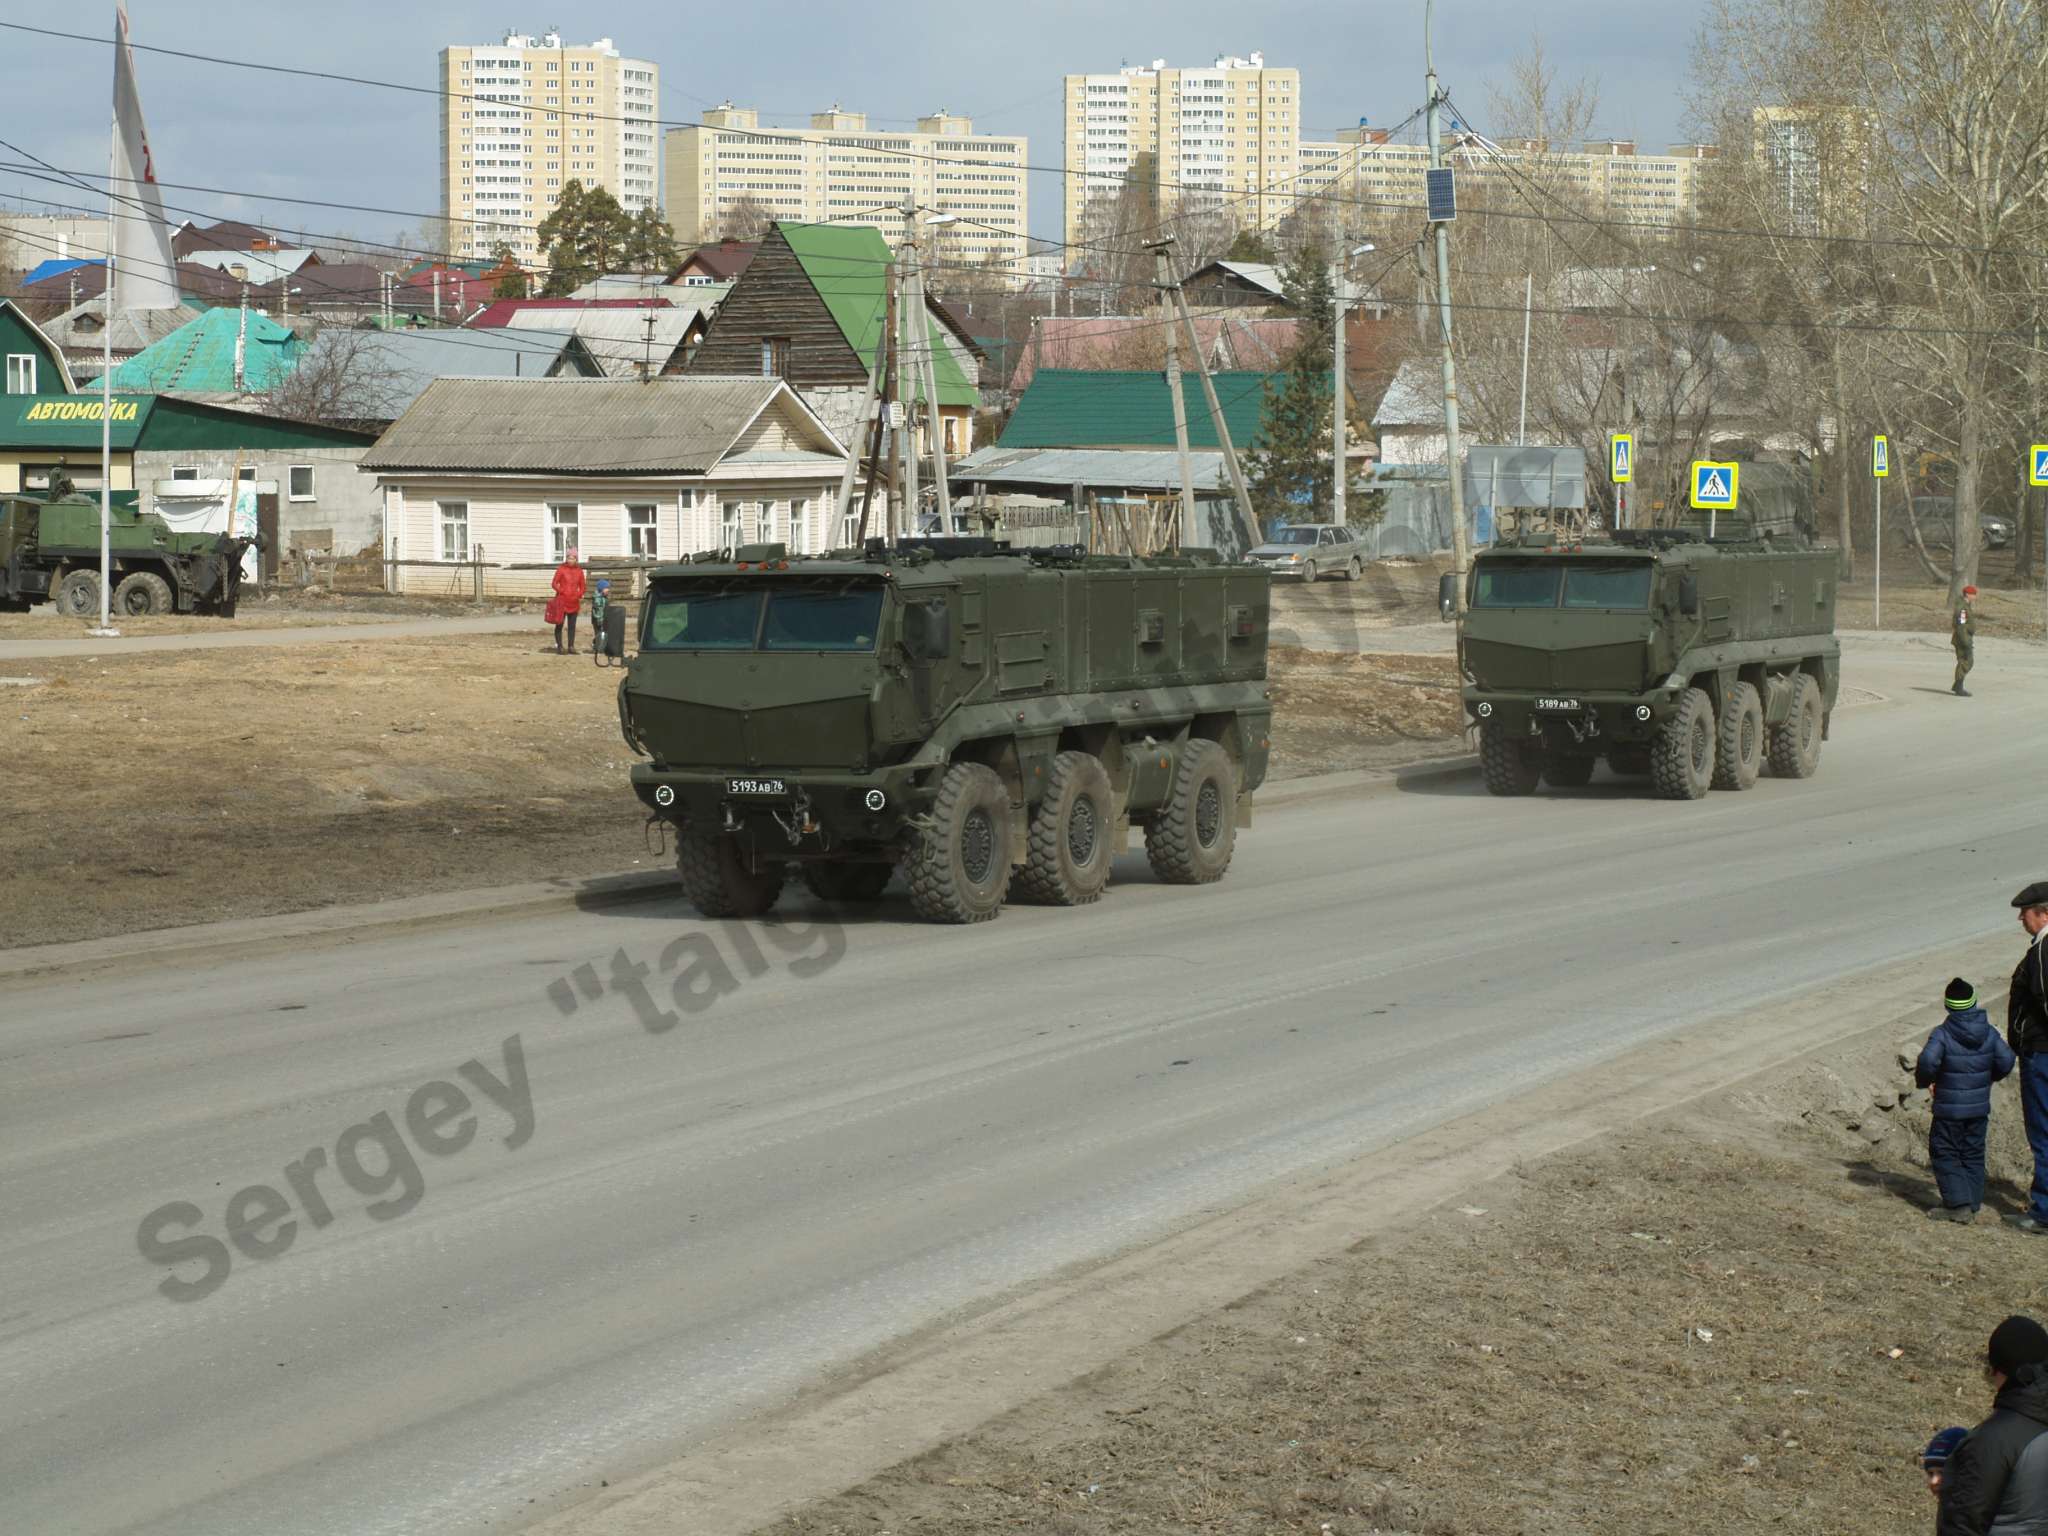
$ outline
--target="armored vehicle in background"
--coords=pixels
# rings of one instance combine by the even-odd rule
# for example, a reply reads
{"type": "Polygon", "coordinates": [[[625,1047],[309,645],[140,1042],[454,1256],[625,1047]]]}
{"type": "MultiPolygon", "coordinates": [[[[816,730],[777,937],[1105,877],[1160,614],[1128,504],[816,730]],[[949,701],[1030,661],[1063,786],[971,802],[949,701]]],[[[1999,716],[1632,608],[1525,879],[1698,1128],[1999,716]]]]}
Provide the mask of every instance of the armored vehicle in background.
{"type": "Polygon", "coordinates": [[[627,744],[650,759],[630,771],[637,795],[675,830],[685,893],[706,917],[754,916],[770,908],[793,868],[827,901],[874,900],[901,863],[914,909],[927,920],[962,924],[995,917],[1009,892],[1060,906],[1096,901],[1131,827],[1141,828],[1152,869],[1167,883],[1207,883],[1223,876],[1268,764],[1270,704],[1265,682],[1270,579],[1264,571],[1198,554],[1149,558],[1089,556],[1074,548],[1012,550],[989,539],[916,540],[803,559],[770,544],[655,571],[642,609],[637,648],[619,688],[620,719],[627,744]]]}
{"type": "Polygon", "coordinates": [[[1798,779],[1815,773],[1838,693],[1840,647],[1835,635],[1836,554],[1724,516],[1709,531],[1704,521],[1679,528],[1618,531],[1595,541],[1566,544],[1550,533],[1503,540],[1476,555],[1458,645],[1465,709],[1478,728],[1485,783],[1494,795],[1528,795],[1541,782],[1560,787],[1584,786],[1602,757],[1620,775],[1648,775],[1661,797],[1697,800],[1711,788],[1748,789],[1767,762],[1774,776],[1798,779]]]}
{"type": "MultiPolygon", "coordinates": [[[[251,541],[222,534],[174,532],[162,518],[117,505],[110,509],[109,544],[113,582],[111,611],[128,617],[186,611],[233,616],[239,589],[243,555],[251,541]]],[[[39,602],[51,602],[68,617],[97,617],[100,611],[100,507],[95,497],[74,493],[45,498],[25,495],[0,496],[0,611],[24,611],[39,602]]]]}

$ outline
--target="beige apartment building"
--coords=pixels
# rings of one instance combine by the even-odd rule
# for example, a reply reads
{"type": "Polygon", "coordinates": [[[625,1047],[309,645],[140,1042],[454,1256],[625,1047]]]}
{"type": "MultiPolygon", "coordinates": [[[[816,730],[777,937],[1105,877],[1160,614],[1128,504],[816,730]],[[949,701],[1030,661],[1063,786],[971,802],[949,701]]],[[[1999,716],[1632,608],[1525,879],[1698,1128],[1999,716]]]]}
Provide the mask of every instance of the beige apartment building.
{"type": "MultiPolygon", "coordinates": [[[[1493,206],[1523,206],[1524,183],[1532,182],[1620,220],[1650,224],[1669,224],[1696,213],[1700,172],[1718,152],[1713,145],[1678,145],[1661,155],[1641,154],[1632,140],[1592,141],[1575,150],[1555,150],[1531,139],[1500,144],[1509,166],[1478,146],[1454,136],[1446,141],[1446,161],[1456,170],[1461,196],[1493,206]]],[[[1354,215],[1356,228],[1367,230],[1419,215],[1425,207],[1426,145],[1390,142],[1385,130],[1362,127],[1340,133],[1336,141],[1310,141],[1300,144],[1299,173],[1291,192],[1302,198],[1325,195],[1354,215]]]]}
{"type": "Polygon", "coordinates": [[[1293,181],[1299,169],[1301,118],[1299,70],[1267,67],[1262,54],[1220,58],[1207,68],[1173,68],[1161,60],[1108,73],[1065,76],[1065,239],[1075,243],[1099,232],[1129,182],[1137,189],[1124,211],[1154,220],[1170,216],[1189,197],[1231,202],[1246,225],[1264,228],[1279,222],[1294,204],[1293,181]]]}
{"type": "Polygon", "coordinates": [[[667,131],[664,206],[678,241],[693,245],[722,237],[726,216],[743,203],[759,204],[777,219],[862,225],[878,229],[893,249],[903,238],[902,206],[907,199],[920,210],[955,215],[934,234],[942,261],[964,264],[1000,263],[1022,275],[1028,234],[1027,137],[976,133],[970,118],[941,111],[916,120],[915,132],[872,130],[866,115],[833,108],[812,115],[808,129],[763,128],[757,111],[727,103],[703,112],[704,121],[667,131]]]}
{"type": "Polygon", "coordinates": [[[524,263],[535,264],[541,255],[534,228],[554,209],[568,180],[607,189],[632,214],[657,203],[659,87],[656,65],[623,57],[607,37],[586,45],[565,44],[561,36],[509,33],[500,45],[442,49],[441,212],[449,226],[451,255],[459,259],[488,257],[501,241],[524,263]]]}

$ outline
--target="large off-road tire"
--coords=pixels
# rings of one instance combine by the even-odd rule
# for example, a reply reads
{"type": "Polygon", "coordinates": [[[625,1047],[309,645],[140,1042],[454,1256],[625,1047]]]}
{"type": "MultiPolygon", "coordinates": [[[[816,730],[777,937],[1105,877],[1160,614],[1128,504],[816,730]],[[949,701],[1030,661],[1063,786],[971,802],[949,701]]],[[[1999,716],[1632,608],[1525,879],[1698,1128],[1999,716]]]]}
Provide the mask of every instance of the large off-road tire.
{"type": "Polygon", "coordinates": [[[1541,747],[1534,739],[1510,734],[1505,727],[1491,721],[1480,724],[1480,754],[1484,780],[1489,792],[1497,796],[1525,796],[1534,792],[1542,774],[1541,747]]]}
{"type": "Polygon", "coordinates": [[[1173,785],[1164,806],[1154,812],[1145,832],[1147,858],[1156,877],[1167,884],[1204,884],[1222,879],[1235,850],[1236,770],[1227,753],[1213,741],[1197,738],[1187,741],[1175,769],[1173,785]]]}
{"type": "Polygon", "coordinates": [[[1792,779],[1810,778],[1817,770],[1823,740],[1823,708],[1820,686],[1810,674],[1800,673],[1796,681],[1792,705],[1784,721],[1769,731],[1768,760],[1774,777],[1792,779]]]}
{"type": "Polygon", "coordinates": [[[802,868],[804,882],[814,895],[828,903],[870,902],[879,899],[894,872],[894,865],[862,863],[806,863],[802,868]]]}
{"type": "Polygon", "coordinates": [[[74,618],[96,618],[100,613],[101,591],[99,575],[95,570],[73,570],[65,575],[55,590],[53,604],[61,615],[74,618]]]}
{"type": "Polygon", "coordinates": [[[1607,759],[1611,771],[1618,775],[1634,777],[1648,777],[1652,770],[1652,750],[1648,744],[1632,745],[1610,747],[1607,759]]]}
{"type": "Polygon", "coordinates": [[[1066,751],[1054,757],[1044,796],[1033,814],[1028,829],[1026,862],[1015,871],[1016,893],[1027,899],[1051,905],[1073,906],[1096,902],[1109,881],[1112,858],[1112,830],[1116,815],[1114,795],[1107,772],[1098,757],[1081,751],[1066,751]]]}
{"type": "Polygon", "coordinates": [[[713,919],[760,917],[775,904],[787,872],[780,865],[758,875],[748,870],[737,843],[727,835],[710,836],[682,833],[677,838],[677,867],[685,894],[702,917],[713,919]]]}
{"type": "Polygon", "coordinates": [[[1766,731],[1762,703],[1756,688],[1748,682],[1739,682],[1727,703],[1718,726],[1713,788],[1743,791],[1753,786],[1760,774],[1766,743],[1766,731]]]}
{"type": "Polygon", "coordinates": [[[1663,723],[1651,749],[1652,779],[1658,796],[1669,799],[1696,800],[1704,797],[1712,781],[1716,751],[1715,716],[1709,696],[1699,688],[1687,689],[1672,716],[1663,723]]]}
{"type": "Polygon", "coordinates": [[[1597,760],[1594,756],[1587,754],[1568,754],[1552,750],[1543,755],[1541,769],[1543,781],[1553,787],[1566,788],[1584,787],[1590,782],[1597,760]]]}
{"type": "Polygon", "coordinates": [[[135,572],[120,580],[113,593],[113,610],[127,617],[134,617],[167,614],[173,611],[173,596],[170,586],[162,577],[151,572],[135,572]]]}
{"type": "Polygon", "coordinates": [[[962,924],[991,920],[1000,912],[1009,887],[1012,806],[1007,788],[993,770],[975,763],[956,763],[946,770],[931,811],[929,829],[921,832],[908,867],[909,892],[914,910],[928,921],[962,924]]]}

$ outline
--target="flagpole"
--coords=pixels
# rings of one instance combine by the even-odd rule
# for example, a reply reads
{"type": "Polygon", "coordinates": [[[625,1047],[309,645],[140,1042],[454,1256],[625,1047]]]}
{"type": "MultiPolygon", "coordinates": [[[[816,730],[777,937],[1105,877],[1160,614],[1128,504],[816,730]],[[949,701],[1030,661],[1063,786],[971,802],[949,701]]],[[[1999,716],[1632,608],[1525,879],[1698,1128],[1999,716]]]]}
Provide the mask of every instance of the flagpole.
{"type": "MultiPolygon", "coordinates": [[[[100,495],[100,616],[95,635],[112,637],[119,633],[111,624],[110,490],[111,486],[111,425],[112,415],[111,382],[111,337],[115,299],[116,263],[116,174],[119,169],[119,110],[115,110],[110,131],[110,172],[108,182],[108,232],[103,293],[102,453],[100,495]]],[[[126,43],[117,24],[117,47],[126,43]]]]}

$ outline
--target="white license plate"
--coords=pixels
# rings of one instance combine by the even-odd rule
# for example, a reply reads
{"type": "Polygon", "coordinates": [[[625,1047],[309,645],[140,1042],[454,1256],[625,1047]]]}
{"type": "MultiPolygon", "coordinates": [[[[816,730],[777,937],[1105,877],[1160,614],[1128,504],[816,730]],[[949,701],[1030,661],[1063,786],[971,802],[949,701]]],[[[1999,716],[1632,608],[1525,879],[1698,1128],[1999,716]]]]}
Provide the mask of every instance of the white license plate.
{"type": "Polygon", "coordinates": [[[789,792],[786,781],[780,778],[729,778],[727,782],[727,794],[733,796],[772,797],[786,796],[789,792]]]}
{"type": "Polygon", "coordinates": [[[1543,697],[1534,700],[1534,709],[1541,713],[1576,713],[1581,711],[1583,707],[1582,702],[1576,698],[1562,697],[1543,697]]]}

